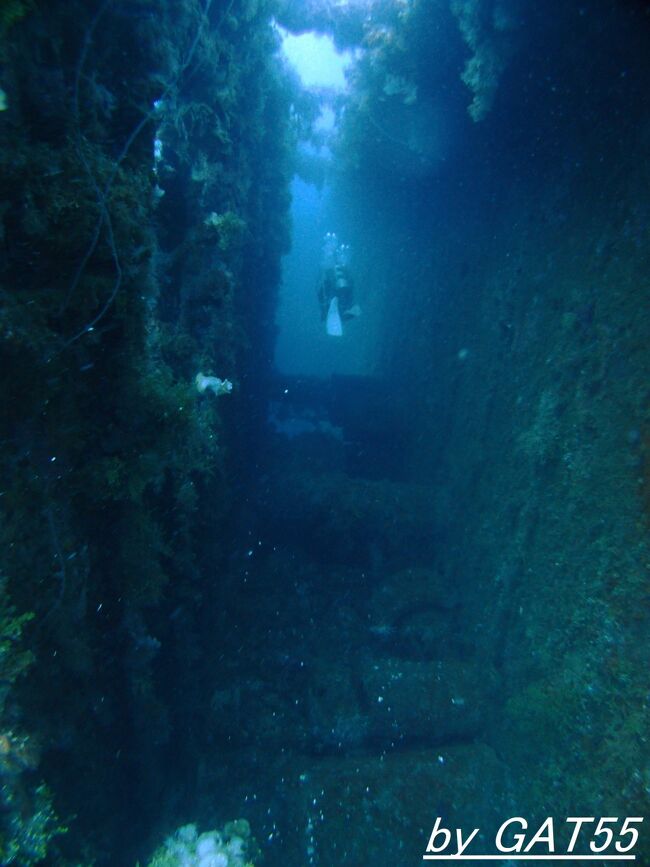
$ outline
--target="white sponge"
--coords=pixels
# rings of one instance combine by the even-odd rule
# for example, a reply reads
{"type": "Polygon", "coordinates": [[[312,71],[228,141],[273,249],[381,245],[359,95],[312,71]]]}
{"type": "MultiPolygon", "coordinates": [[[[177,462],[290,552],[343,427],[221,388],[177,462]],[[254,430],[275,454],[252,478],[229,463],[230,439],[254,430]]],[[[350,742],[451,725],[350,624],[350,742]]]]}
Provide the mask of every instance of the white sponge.
{"type": "Polygon", "coordinates": [[[216,396],[232,393],[232,382],[226,379],[223,380],[218,377],[205,375],[199,371],[195,378],[195,382],[198,392],[203,393],[207,390],[212,390],[216,396]]]}

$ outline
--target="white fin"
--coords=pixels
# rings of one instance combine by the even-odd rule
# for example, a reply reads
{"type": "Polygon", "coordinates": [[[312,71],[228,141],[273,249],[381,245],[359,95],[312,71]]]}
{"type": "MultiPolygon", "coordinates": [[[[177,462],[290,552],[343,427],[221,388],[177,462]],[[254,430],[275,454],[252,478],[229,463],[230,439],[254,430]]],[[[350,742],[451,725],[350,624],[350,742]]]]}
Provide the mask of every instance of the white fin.
{"type": "Polygon", "coordinates": [[[330,303],[327,315],[326,324],[327,335],[340,337],[343,333],[341,318],[339,313],[338,304],[338,298],[334,297],[330,303]]]}

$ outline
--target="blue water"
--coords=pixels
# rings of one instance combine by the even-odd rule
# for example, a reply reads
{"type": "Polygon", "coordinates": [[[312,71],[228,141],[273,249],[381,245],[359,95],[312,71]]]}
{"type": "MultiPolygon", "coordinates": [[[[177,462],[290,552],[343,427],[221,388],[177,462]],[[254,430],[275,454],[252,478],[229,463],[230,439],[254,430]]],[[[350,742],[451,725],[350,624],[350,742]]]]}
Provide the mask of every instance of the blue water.
{"type": "Polygon", "coordinates": [[[0,8],[0,382],[0,864],[183,867],[406,867],[463,851],[478,863],[518,864],[522,856],[590,855],[597,865],[625,853],[649,864],[648,644],[650,472],[650,171],[650,13],[647,3],[508,0],[392,0],[358,3],[192,0],[14,3],[0,8]]]}

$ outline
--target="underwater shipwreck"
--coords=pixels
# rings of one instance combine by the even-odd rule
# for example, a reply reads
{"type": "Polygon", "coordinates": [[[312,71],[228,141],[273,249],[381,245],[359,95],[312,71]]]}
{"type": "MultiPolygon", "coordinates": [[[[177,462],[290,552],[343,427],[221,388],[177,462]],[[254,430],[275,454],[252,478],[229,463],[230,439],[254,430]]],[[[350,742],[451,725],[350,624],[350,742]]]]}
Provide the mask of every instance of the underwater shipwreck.
{"type": "Polygon", "coordinates": [[[650,864],[650,140],[650,3],[606,0],[0,0],[0,864],[21,867],[402,867],[457,857],[512,865],[522,860],[650,864]]]}

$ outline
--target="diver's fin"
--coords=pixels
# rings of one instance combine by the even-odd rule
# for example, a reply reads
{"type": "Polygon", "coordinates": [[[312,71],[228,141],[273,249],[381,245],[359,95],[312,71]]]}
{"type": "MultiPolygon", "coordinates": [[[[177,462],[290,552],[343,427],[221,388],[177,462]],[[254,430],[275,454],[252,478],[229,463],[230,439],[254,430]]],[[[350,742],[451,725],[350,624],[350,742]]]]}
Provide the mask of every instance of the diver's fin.
{"type": "Polygon", "coordinates": [[[343,314],[346,318],[355,318],[361,316],[361,309],[358,304],[354,304],[350,309],[344,311],[343,314]]]}
{"type": "Polygon", "coordinates": [[[343,332],[341,319],[338,307],[338,297],[333,297],[330,303],[327,315],[326,324],[326,331],[329,336],[342,336],[343,332]]]}

